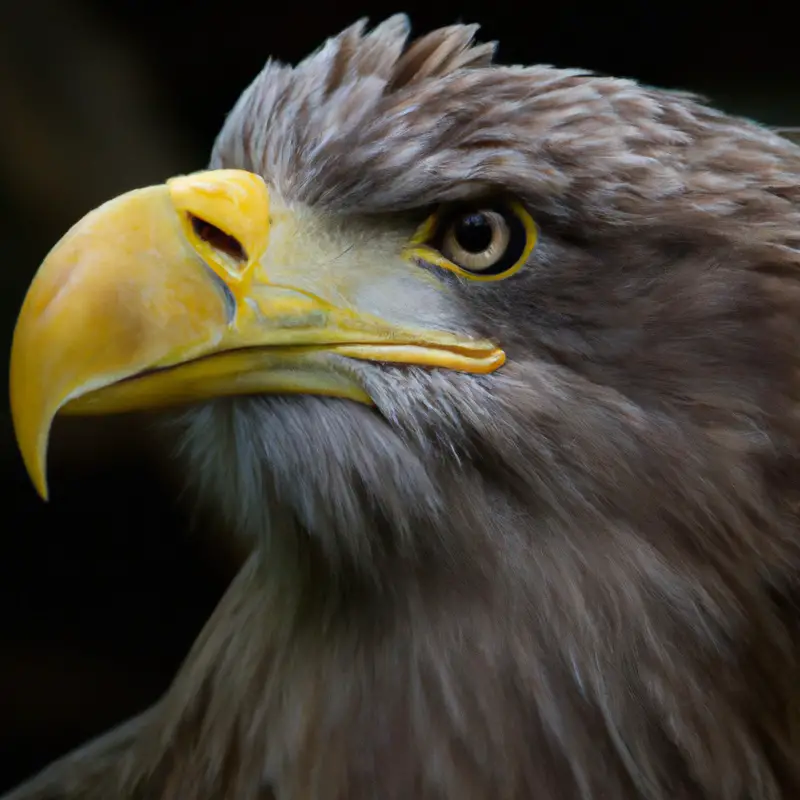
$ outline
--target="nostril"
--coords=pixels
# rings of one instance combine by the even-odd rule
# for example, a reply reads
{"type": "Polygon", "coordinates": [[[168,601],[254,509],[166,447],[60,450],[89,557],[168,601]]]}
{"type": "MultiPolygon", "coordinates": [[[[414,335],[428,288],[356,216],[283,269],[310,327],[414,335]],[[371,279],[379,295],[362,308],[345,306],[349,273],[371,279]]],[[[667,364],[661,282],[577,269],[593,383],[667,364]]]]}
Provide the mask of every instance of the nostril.
{"type": "Polygon", "coordinates": [[[190,213],[189,217],[194,231],[197,237],[237,262],[243,263],[247,261],[247,254],[238,240],[211,223],[195,215],[190,213]]]}

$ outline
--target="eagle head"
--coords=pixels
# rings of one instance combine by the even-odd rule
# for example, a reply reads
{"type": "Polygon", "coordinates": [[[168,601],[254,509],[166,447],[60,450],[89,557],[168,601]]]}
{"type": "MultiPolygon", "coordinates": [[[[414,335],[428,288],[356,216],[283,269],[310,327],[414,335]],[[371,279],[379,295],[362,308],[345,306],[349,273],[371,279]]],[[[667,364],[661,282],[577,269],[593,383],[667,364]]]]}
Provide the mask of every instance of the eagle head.
{"type": "MultiPolygon", "coordinates": [[[[346,652],[351,671],[333,688],[358,706],[355,674],[394,676],[393,713],[372,698],[410,753],[448,753],[407,796],[436,797],[434,776],[455,767],[505,797],[620,797],[771,797],[797,776],[797,620],[800,418],[797,413],[800,336],[800,148],[757,125],[711,109],[693,97],[575,70],[492,65],[493,44],[473,45],[474,26],[453,25],[407,44],[408,21],[397,15],[367,33],[363,22],[347,29],[295,68],[269,62],[234,107],[215,142],[209,169],[118,197],[83,218],[51,251],[30,287],[15,331],[11,369],[12,408],[20,447],[34,482],[44,494],[47,437],[54,416],[173,407],[186,467],[202,498],[256,542],[258,580],[281,610],[284,651],[305,653],[285,677],[313,651],[329,667],[346,652]]],[[[369,748],[368,725],[351,724],[346,739],[369,748]]]]}

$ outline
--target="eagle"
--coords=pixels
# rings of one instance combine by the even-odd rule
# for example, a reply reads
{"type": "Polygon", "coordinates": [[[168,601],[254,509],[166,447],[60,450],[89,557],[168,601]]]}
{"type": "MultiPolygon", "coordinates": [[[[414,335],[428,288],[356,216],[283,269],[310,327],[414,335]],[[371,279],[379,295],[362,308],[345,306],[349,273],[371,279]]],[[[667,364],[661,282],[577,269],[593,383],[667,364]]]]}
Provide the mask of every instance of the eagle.
{"type": "Polygon", "coordinates": [[[36,489],[46,498],[46,445],[54,416],[162,409],[181,442],[179,458],[203,508],[215,511],[227,536],[247,538],[253,548],[164,696],[148,711],[57,762],[7,797],[17,800],[787,800],[800,795],[800,147],[759,124],[715,110],[697,97],[576,69],[497,65],[493,43],[476,43],[477,26],[455,25],[410,40],[408,19],[398,14],[369,30],[362,20],[293,68],[270,60],[228,114],[205,170],[121,195],[87,214],[51,250],[29,286],[15,329],[10,365],[11,405],[19,448],[36,489]]]}

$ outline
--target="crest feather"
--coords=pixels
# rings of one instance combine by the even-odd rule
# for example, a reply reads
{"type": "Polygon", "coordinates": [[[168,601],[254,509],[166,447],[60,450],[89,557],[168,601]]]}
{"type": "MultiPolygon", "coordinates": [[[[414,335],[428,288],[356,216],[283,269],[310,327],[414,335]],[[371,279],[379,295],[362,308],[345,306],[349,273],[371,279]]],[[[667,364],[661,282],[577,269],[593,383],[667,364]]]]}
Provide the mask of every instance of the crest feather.
{"type": "Polygon", "coordinates": [[[473,41],[479,25],[455,25],[435,30],[412,43],[396,64],[393,77],[389,86],[390,90],[403,88],[431,78],[441,77],[460,69],[490,66],[494,54],[496,43],[477,45],[473,41]]]}
{"type": "Polygon", "coordinates": [[[411,26],[406,14],[396,14],[366,33],[367,19],[363,18],[326,42],[323,47],[302,62],[298,68],[316,72],[324,63],[326,75],[326,95],[330,96],[338,89],[359,78],[374,77],[384,81],[387,93],[420,83],[426,80],[446,76],[456,71],[491,66],[497,43],[476,44],[474,38],[480,26],[461,24],[445,27],[424,35],[407,46],[411,26]]]}

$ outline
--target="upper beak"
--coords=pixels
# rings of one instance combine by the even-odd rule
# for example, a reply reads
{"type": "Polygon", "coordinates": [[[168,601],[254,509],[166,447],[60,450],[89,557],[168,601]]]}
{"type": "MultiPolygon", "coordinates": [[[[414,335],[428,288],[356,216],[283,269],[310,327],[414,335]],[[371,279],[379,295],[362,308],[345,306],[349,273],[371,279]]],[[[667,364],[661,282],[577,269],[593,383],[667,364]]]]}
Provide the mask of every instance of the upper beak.
{"type": "Polygon", "coordinates": [[[353,358],[427,365],[476,372],[491,372],[504,362],[503,352],[487,341],[466,340],[443,332],[405,328],[325,299],[325,291],[314,292],[314,273],[292,284],[283,277],[274,283],[265,264],[270,234],[270,197],[261,177],[239,170],[221,170],[174,178],[163,185],[130,192],[89,213],[63,237],[40,266],[24,301],[14,333],[10,371],[11,406],[17,439],[29,474],[41,496],[46,497],[46,450],[51,423],[57,412],[100,413],[160,407],[231,394],[299,392],[334,395],[370,403],[364,389],[326,353],[334,352],[353,358]]]}

